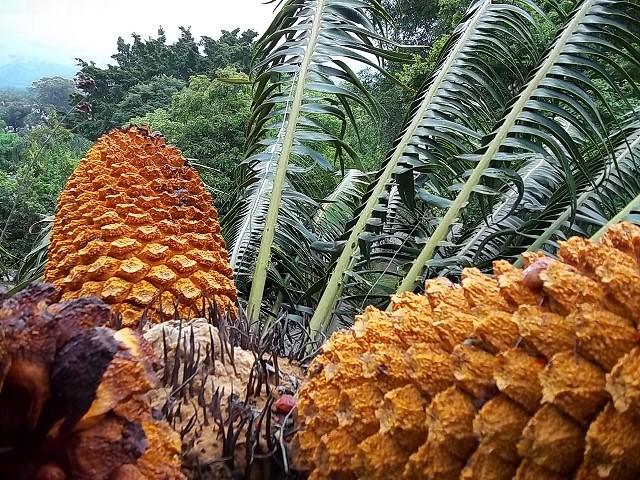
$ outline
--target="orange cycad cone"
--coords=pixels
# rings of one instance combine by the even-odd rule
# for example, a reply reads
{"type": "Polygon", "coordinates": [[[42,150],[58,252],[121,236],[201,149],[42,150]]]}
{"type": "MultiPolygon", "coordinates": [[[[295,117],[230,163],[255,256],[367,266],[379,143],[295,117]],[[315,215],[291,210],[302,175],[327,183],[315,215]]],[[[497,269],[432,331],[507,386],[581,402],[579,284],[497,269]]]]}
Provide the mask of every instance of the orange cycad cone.
{"type": "Polygon", "coordinates": [[[113,311],[121,315],[123,327],[137,325],[146,309],[147,318],[157,322],[179,315],[184,318],[204,314],[203,309],[215,304],[219,312],[235,317],[237,297],[227,253],[211,197],[195,170],[187,164],[177,148],[167,145],[162,137],[153,135],[145,127],[131,127],[124,130],[113,130],[99,139],[76,168],[60,197],[52,231],[45,280],[54,284],[63,294],[63,299],[94,295],[113,305],[113,311]]]}
{"type": "Polygon", "coordinates": [[[577,237],[561,243],[557,261],[536,254],[526,254],[525,270],[518,270],[503,260],[494,264],[494,278],[482,275],[477,269],[465,269],[460,286],[443,279],[428,280],[424,295],[406,293],[392,298],[392,312],[386,313],[369,307],[351,329],[333,334],[309,369],[310,378],[299,394],[298,408],[303,427],[297,435],[299,465],[311,470],[311,479],[454,479],[580,479],[637,480],[640,476],[640,352],[637,327],[640,320],[640,227],[625,223],[611,227],[599,245],[577,237]]]}

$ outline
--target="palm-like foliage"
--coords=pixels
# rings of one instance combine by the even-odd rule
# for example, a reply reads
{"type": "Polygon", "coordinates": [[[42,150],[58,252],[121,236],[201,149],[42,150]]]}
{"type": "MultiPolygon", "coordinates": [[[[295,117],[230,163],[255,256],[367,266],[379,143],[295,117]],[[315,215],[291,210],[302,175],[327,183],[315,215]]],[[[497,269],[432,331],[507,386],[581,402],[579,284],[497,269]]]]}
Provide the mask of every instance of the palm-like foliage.
{"type": "Polygon", "coordinates": [[[23,289],[31,283],[42,279],[44,272],[47,256],[47,251],[50,241],[51,228],[53,220],[53,216],[49,216],[34,224],[31,228],[37,227],[40,229],[37,235],[31,250],[20,263],[18,269],[13,276],[12,282],[13,286],[7,293],[8,297],[23,289]]]}
{"type": "MultiPolygon", "coordinates": [[[[269,28],[258,43],[255,50],[253,111],[249,121],[246,147],[247,188],[231,216],[227,218],[233,265],[239,275],[250,272],[251,286],[248,309],[250,315],[258,315],[263,298],[276,232],[281,231],[280,239],[309,243],[299,238],[306,222],[299,214],[289,215],[289,200],[308,206],[311,202],[301,193],[295,191],[286,178],[297,157],[308,157],[324,168],[331,169],[331,162],[313,145],[318,142],[331,146],[344,168],[344,153],[358,165],[354,151],[343,140],[346,122],[353,120],[352,105],[354,101],[374,113],[374,105],[358,78],[343,59],[348,58],[374,65],[369,57],[402,59],[403,55],[381,48],[385,42],[379,21],[387,16],[376,0],[287,0],[269,28]],[[342,127],[337,131],[327,122],[336,119],[342,127]],[[356,88],[350,90],[338,82],[346,82],[356,88]]],[[[305,211],[302,205],[297,212],[305,211]]]]}
{"type": "MultiPolygon", "coordinates": [[[[600,213],[614,214],[615,207],[603,212],[601,196],[611,182],[634,197],[636,184],[611,175],[617,167],[615,133],[622,121],[602,91],[624,103],[621,85],[637,95],[638,87],[630,73],[640,68],[638,7],[631,2],[578,1],[544,51],[535,49],[544,18],[530,1],[520,7],[475,1],[435,72],[414,105],[407,126],[370,191],[369,198],[359,215],[310,325],[313,330],[326,329],[346,278],[359,279],[352,260],[360,244],[360,255],[355,264],[369,274],[390,275],[401,280],[397,291],[413,290],[425,273],[425,265],[433,267],[431,274],[442,273],[442,266],[477,264],[488,267],[495,258],[512,258],[529,247],[553,224],[552,236],[576,223],[579,202],[587,192],[600,213]],[[385,203],[385,193],[396,183],[405,209],[412,214],[399,223],[397,214],[390,222],[371,222],[375,232],[385,234],[382,246],[377,236],[362,236],[367,224],[373,217],[373,208],[385,203]],[[494,69],[501,65],[508,67],[500,76],[494,69]],[[393,233],[397,236],[395,243],[387,239],[393,233]]],[[[375,288],[366,293],[356,292],[355,298],[359,304],[376,295],[375,288]]],[[[390,282],[378,279],[376,284],[389,289],[390,282]]]]}

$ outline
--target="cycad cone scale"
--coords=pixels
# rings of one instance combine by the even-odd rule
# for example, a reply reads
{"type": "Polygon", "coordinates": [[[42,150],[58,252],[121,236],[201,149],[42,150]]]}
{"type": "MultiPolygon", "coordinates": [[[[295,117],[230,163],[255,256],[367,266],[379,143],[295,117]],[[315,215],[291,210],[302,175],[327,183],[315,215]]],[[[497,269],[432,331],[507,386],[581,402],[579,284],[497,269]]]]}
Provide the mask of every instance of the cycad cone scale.
{"type": "Polygon", "coordinates": [[[113,130],[99,139],[76,168],[60,197],[52,229],[45,280],[54,284],[63,294],[63,299],[94,295],[113,305],[113,311],[121,316],[123,326],[136,326],[145,312],[148,320],[157,322],[172,318],[176,313],[185,318],[204,314],[203,310],[214,304],[221,313],[236,317],[236,292],[225,246],[211,197],[194,169],[187,164],[177,148],[167,145],[162,137],[154,136],[145,127],[131,127],[124,130],[113,130]]]}
{"type": "Polygon", "coordinates": [[[528,254],[522,271],[503,261],[495,263],[493,279],[474,269],[465,269],[460,286],[443,279],[428,280],[424,295],[404,294],[393,297],[391,313],[368,308],[351,329],[333,334],[309,369],[310,378],[299,394],[298,414],[303,426],[296,438],[299,466],[311,469],[311,480],[326,479],[522,479],[637,480],[640,476],[640,351],[637,328],[640,317],[640,227],[625,223],[610,228],[599,245],[577,237],[561,243],[557,260],[550,261],[539,254],[528,254]]]}

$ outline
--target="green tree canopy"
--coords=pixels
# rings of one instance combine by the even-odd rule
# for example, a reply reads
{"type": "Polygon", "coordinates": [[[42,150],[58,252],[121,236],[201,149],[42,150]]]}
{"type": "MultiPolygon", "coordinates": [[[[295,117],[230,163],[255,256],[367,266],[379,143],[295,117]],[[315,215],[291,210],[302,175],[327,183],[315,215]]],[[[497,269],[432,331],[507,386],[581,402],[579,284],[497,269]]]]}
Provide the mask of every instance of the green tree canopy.
{"type": "Polygon", "coordinates": [[[123,124],[133,117],[140,116],[158,109],[170,106],[172,96],[185,87],[186,82],[177,78],[162,74],[152,78],[147,82],[135,84],[121,102],[115,107],[113,115],[113,121],[119,124],[123,124]]]}
{"type": "Polygon", "coordinates": [[[32,100],[26,92],[15,91],[4,91],[0,92],[0,119],[4,122],[4,127],[16,132],[26,127],[28,117],[32,112],[32,100]]]}
{"type": "Polygon", "coordinates": [[[69,176],[90,145],[88,141],[57,125],[58,119],[54,116],[44,126],[7,139],[2,137],[14,134],[0,134],[0,157],[2,164],[0,171],[0,245],[13,257],[8,263],[17,264],[31,248],[34,238],[29,232],[31,225],[54,212],[57,199],[69,176]],[[3,154],[2,149],[7,142],[12,150],[10,154],[3,154]]]}
{"type": "Polygon", "coordinates": [[[30,90],[30,95],[33,99],[36,105],[41,109],[46,111],[48,108],[53,107],[58,111],[65,112],[70,108],[69,102],[72,95],[76,92],[73,80],[57,77],[44,77],[32,83],[30,90]]]}
{"type": "MultiPolygon", "coordinates": [[[[247,69],[250,63],[252,43],[257,34],[250,29],[239,34],[239,30],[224,31],[218,41],[206,36],[197,42],[188,28],[180,27],[181,35],[174,43],[168,45],[164,29],[159,28],[156,39],[151,37],[145,40],[138,34],[132,34],[133,43],[128,43],[122,38],[118,38],[117,51],[112,57],[116,62],[100,69],[95,63],[77,59],[81,68],[79,75],[91,77],[95,82],[95,88],[90,91],[91,112],[88,119],[80,113],[72,115],[66,124],[88,138],[94,139],[112,128],[121,125],[128,113],[139,117],[155,109],[160,105],[145,100],[147,94],[154,96],[158,94],[164,106],[168,95],[179,83],[167,81],[167,77],[186,82],[191,76],[199,74],[213,75],[219,69],[231,64],[239,69],[247,69]]],[[[78,94],[72,101],[77,102],[82,98],[78,94]]]]}

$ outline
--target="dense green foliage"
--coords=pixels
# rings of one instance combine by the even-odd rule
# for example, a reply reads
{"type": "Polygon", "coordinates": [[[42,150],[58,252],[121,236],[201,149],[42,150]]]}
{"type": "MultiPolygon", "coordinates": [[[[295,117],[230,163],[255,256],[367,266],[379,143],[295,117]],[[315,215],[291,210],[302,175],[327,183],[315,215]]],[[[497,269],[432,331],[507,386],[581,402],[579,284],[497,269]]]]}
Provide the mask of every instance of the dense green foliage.
{"type": "MultiPolygon", "coordinates": [[[[79,73],[95,80],[95,88],[90,90],[91,111],[88,122],[84,113],[73,114],[65,123],[68,127],[92,140],[113,128],[121,125],[133,116],[140,116],[158,108],[165,108],[169,105],[171,96],[194,75],[214,76],[217,69],[232,67],[245,71],[249,68],[252,42],[258,33],[250,30],[240,33],[238,29],[223,32],[217,40],[205,36],[197,42],[188,28],[181,27],[181,35],[174,43],[168,44],[164,30],[160,27],[156,38],[143,39],[138,35],[132,34],[133,41],[130,45],[120,37],[117,42],[117,51],[112,57],[115,62],[102,69],[93,63],[78,59],[81,69],[79,73]]],[[[79,102],[82,97],[79,93],[74,100],[79,102]]]]}
{"type": "Polygon", "coordinates": [[[65,114],[71,107],[69,103],[71,95],[75,92],[73,81],[59,77],[45,77],[33,83],[32,87],[25,91],[12,90],[0,91],[0,117],[3,129],[16,132],[35,127],[45,122],[52,113],[65,114]]]}
{"type": "Polygon", "coordinates": [[[6,268],[15,268],[31,249],[35,236],[30,232],[31,226],[54,212],[57,198],[78,161],[92,143],[60,127],[55,115],[48,123],[19,136],[12,133],[0,133],[0,220],[0,244],[6,252],[1,264],[6,268]],[[11,145],[9,150],[2,148],[2,145],[11,145]]]}

